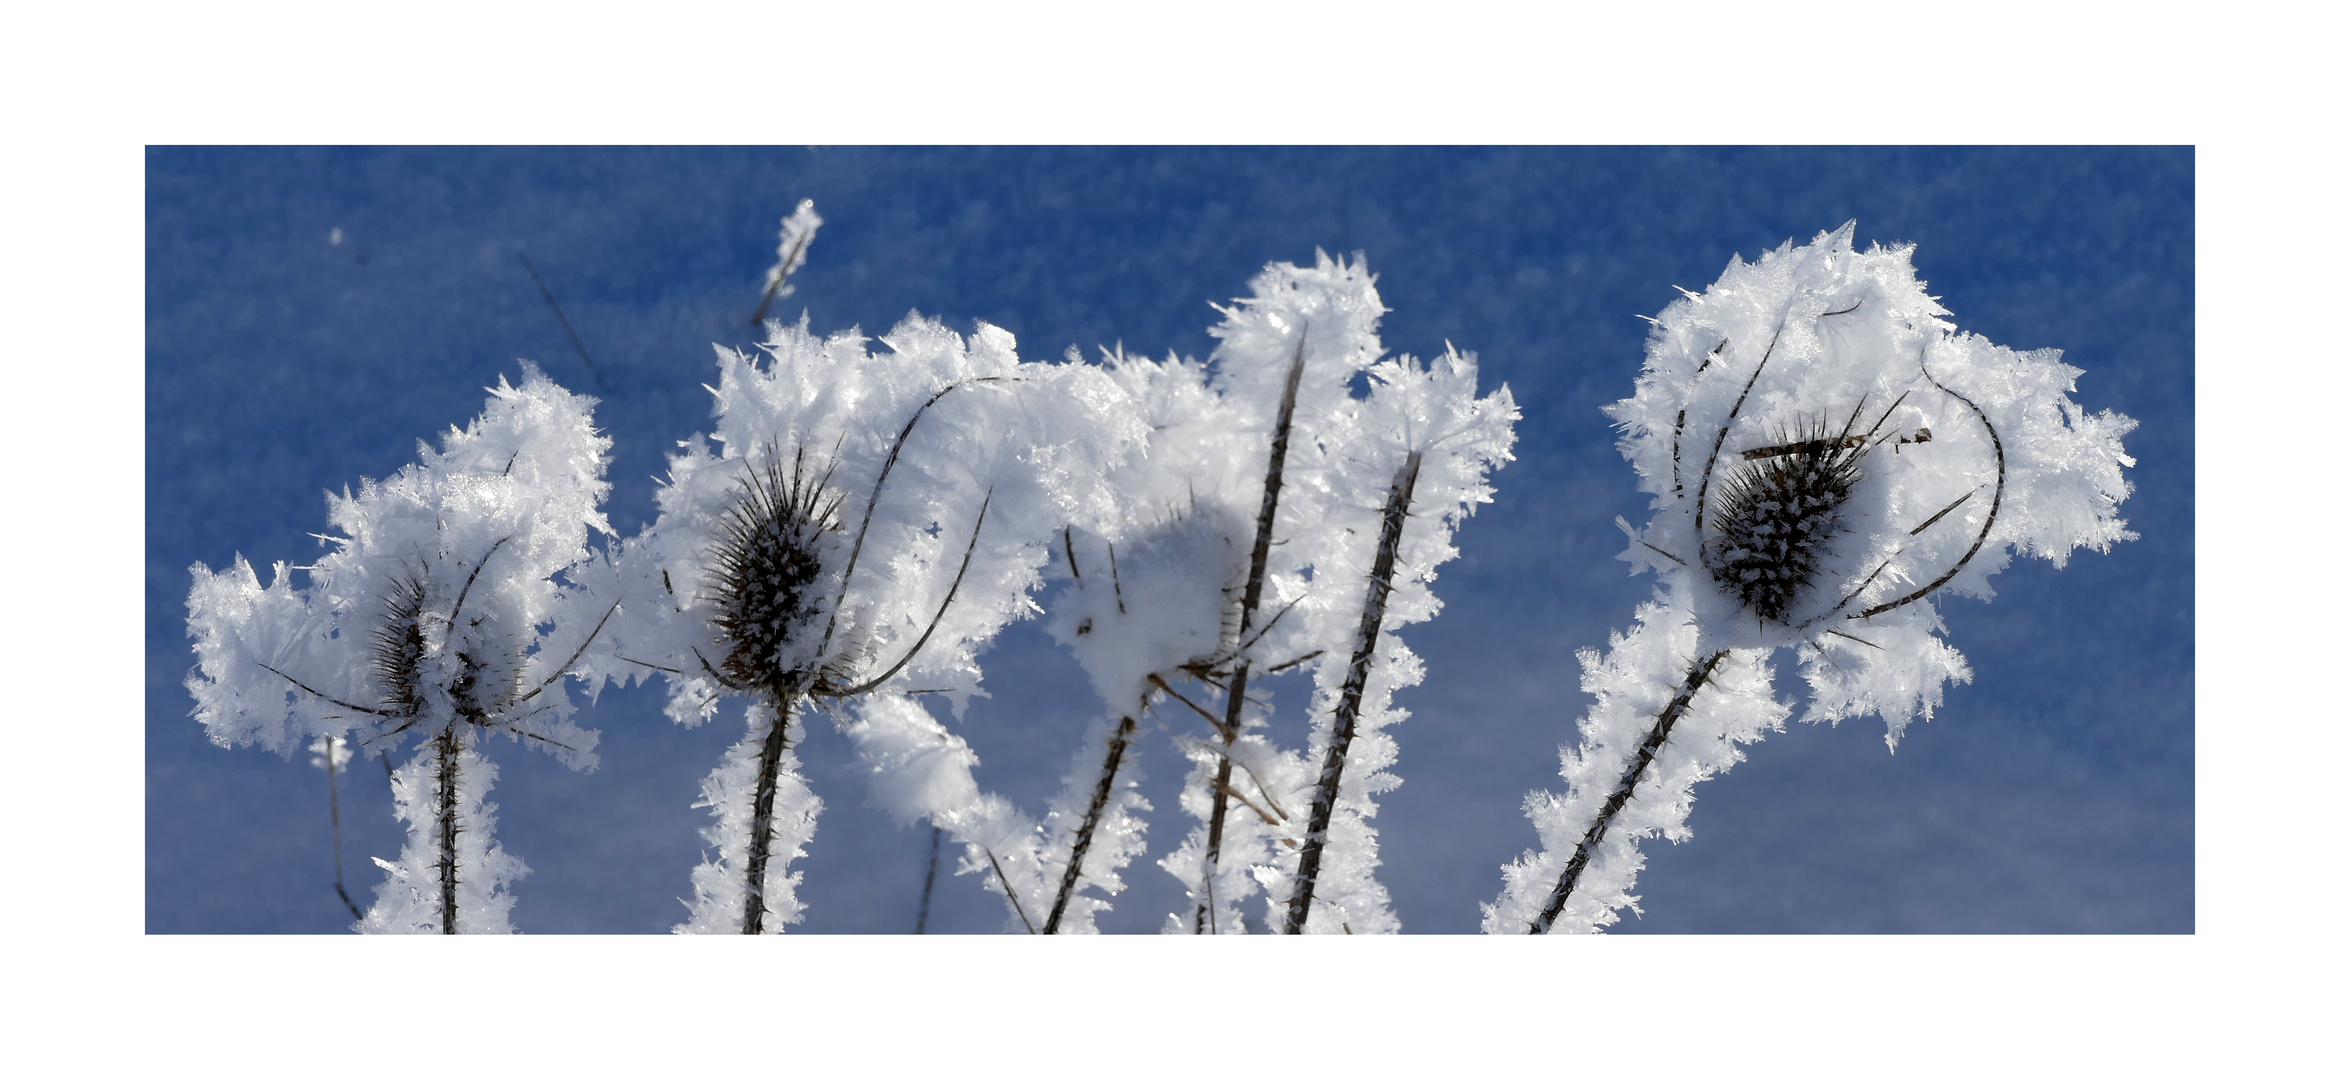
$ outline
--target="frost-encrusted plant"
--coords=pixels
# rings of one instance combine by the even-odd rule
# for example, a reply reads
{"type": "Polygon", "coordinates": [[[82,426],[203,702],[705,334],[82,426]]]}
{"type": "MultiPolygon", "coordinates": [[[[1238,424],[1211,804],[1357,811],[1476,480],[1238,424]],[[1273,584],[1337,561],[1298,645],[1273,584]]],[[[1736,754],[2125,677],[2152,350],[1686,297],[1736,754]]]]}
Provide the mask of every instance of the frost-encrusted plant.
{"type": "Polygon", "coordinates": [[[1316,666],[1309,758],[1316,768],[1299,843],[1278,849],[1276,866],[1260,875],[1282,902],[1282,932],[1358,933],[1398,929],[1373,870],[1378,863],[1371,796],[1395,788],[1396,744],[1385,729],[1408,715],[1390,704],[1393,691],[1422,681],[1423,665],[1394,632],[1434,616],[1440,605],[1428,588],[1438,566],[1458,555],[1452,536],[1464,517],[1494,496],[1487,475],[1510,459],[1518,413],[1506,386],[1479,398],[1475,357],[1451,350],[1426,366],[1407,356],[1382,359],[1366,370],[1371,392],[1341,415],[1354,431],[1345,453],[1328,463],[1331,483],[1295,499],[1296,517],[1312,523],[1322,545],[1312,569],[1310,594],[1298,612],[1310,648],[1327,658],[1316,666]]]}
{"type": "Polygon", "coordinates": [[[1892,746],[1915,716],[1931,717],[1947,682],[1972,678],[1963,658],[1948,643],[1935,599],[1943,591],[1989,599],[1988,578],[2019,552],[2063,564],[2071,552],[2132,537],[2115,513],[2129,491],[2120,441],[2135,422],[2110,412],[2088,415],[2068,397],[2079,373],[2050,350],[2018,352],[1956,330],[1916,277],[1909,245],[1854,250],[1851,223],[1800,248],[1788,243],[1750,266],[1735,259],[1712,287],[1672,303],[1655,322],[1635,396],[1609,408],[1655,512],[1641,531],[1620,519],[1634,571],[1656,570],[1660,588],[1606,654],[1583,650],[1584,688],[1595,697],[1579,747],[1561,755],[1566,795],[1531,794],[1526,805],[1543,847],[1506,866],[1503,898],[1482,908],[1488,932],[1591,931],[1615,921],[1639,870],[1641,838],[1686,839],[1691,786],[1743,759],[1738,747],[1781,727],[1790,709],[1773,697],[1771,653],[1792,648],[1809,691],[1802,716],[1810,722],[1878,714],[1892,746]]]}
{"type": "Polygon", "coordinates": [[[1028,597],[1062,524],[1120,512],[1102,478],[1141,434],[1113,383],[1091,367],[1021,364],[1007,332],[985,325],[968,340],[915,314],[882,340],[890,351],[873,353],[857,330],[817,339],[805,326],[772,325],[759,356],[719,347],[717,452],[696,436],[671,458],[658,519],[596,570],[593,587],[627,598],[623,613],[582,666],[592,681],[665,675],[671,718],[702,723],[725,695],[749,695],[748,734],[703,786],[703,804],[715,810],[714,855],[696,871],[688,931],[773,932],[802,917],[787,864],[802,854],[821,806],[788,758],[808,706],[825,704],[857,747],[880,803],[903,819],[930,818],[969,848],[969,867],[983,870],[1025,922],[1034,866],[1018,857],[1032,824],[972,783],[973,753],[909,696],[941,693],[962,708],[981,677],[972,654],[1008,622],[1037,610],[1028,597]]]}
{"type": "Polygon", "coordinates": [[[1167,728],[1153,708],[1164,701],[1183,702],[1216,726],[1218,719],[1171,685],[1189,680],[1236,644],[1231,617],[1243,567],[1236,541],[1244,523],[1222,500],[1226,455],[1214,458],[1208,444],[1245,442],[1225,421],[1221,398],[1205,389],[1203,367],[1176,358],[1160,363],[1116,353],[1108,357],[1107,370],[1133,402],[1149,433],[1145,454],[1133,456],[1111,479],[1127,507],[1127,520],[1099,523],[1103,532],[1066,527],[1052,572],[1067,581],[1055,598],[1048,631],[1079,660],[1107,710],[1091,727],[1042,823],[1034,859],[1043,869],[1043,932],[1095,932],[1095,913],[1111,908],[1105,900],[1080,893],[1085,884],[1115,895],[1124,887],[1119,872],[1143,850],[1148,802],[1134,790],[1139,774],[1133,745],[1146,719],[1167,728]]]}
{"type": "Polygon", "coordinates": [[[374,932],[507,932],[513,882],[527,867],[493,842],[493,805],[484,800],[497,772],[479,750],[482,739],[499,732],[550,752],[573,768],[591,769],[596,735],[573,724],[562,678],[611,614],[557,579],[586,558],[589,531],[609,531],[600,509],[609,442],[592,429],[592,398],[570,394],[523,360],[520,386],[499,380],[482,415],[388,479],[328,497],[332,551],[307,568],[279,562],[265,588],[242,555],[220,573],[195,564],[188,621],[200,664],[186,682],[212,740],[226,746],[255,744],[282,754],[321,737],[329,754],[340,739],[383,753],[410,737],[424,745],[392,778],[397,815],[411,830],[399,861],[375,860],[389,875],[360,926],[374,932]],[[306,588],[292,586],[294,570],[307,572],[306,588]]]}
{"type": "MultiPolygon", "coordinates": [[[[1205,732],[1178,739],[1194,764],[1180,802],[1199,824],[1161,864],[1186,884],[1192,911],[1171,914],[1168,932],[1241,933],[1248,927],[1239,906],[1266,884],[1273,894],[1270,928],[1373,932],[1397,929],[1374,873],[1373,794],[1391,787],[1394,745],[1381,729],[1404,715],[1386,708],[1389,691],[1419,679],[1419,664],[1388,631],[1435,610],[1421,584],[1453,550],[1447,542],[1456,517],[1487,497],[1485,470],[1508,458],[1513,411],[1506,391],[1476,399],[1474,361],[1452,352],[1427,370],[1409,357],[1383,358],[1376,325],[1383,310],[1363,260],[1339,261],[1319,253],[1315,267],[1271,264],[1212,332],[1223,341],[1208,364],[1112,356],[1110,368],[1149,421],[1148,454],[1116,475],[1136,517],[1117,523],[1119,542],[1066,540],[1067,564],[1084,548],[1093,554],[1054,622],[1125,729],[1149,709],[1202,716],[1205,732]],[[1276,748],[1261,729],[1254,678],[1311,663],[1317,675],[1311,756],[1276,748]],[[1319,903],[1336,914],[1312,924],[1308,911],[1319,903]],[[1356,398],[1350,384],[1363,373],[1369,394],[1356,398]],[[1355,745],[1359,767],[1343,776],[1355,745]]],[[[1058,895],[1077,882],[1069,864],[1058,895]]]]}

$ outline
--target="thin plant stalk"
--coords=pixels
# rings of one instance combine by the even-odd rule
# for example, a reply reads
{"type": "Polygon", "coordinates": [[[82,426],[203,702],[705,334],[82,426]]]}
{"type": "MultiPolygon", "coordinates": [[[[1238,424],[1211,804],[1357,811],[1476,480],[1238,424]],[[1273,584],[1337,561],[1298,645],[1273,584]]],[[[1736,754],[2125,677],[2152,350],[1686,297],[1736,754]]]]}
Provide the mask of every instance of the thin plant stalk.
{"type": "MultiPolygon", "coordinates": [[[[1250,633],[1252,621],[1261,601],[1294,414],[1304,367],[1305,327],[1292,356],[1273,431],[1261,505],[1239,618],[1238,647],[1250,633]]],[[[1208,892],[1217,875],[1227,808],[1227,793],[1232,781],[1232,756],[1222,753],[1216,771],[1203,875],[1207,895],[1196,911],[1194,933],[1202,933],[1207,920],[1211,933],[1217,933],[1215,897],[1208,892]]],[[[1250,673],[1250,659],[1239,651],[1229,685],[1226,717],[1219,734],[1230,750],[1241,733],[1242,714],[1250,673]]]]}
{"type": "Polygon", "coordinates": [[[336,893],[355,918],[363,920],[363,912],[350,898],[345,886],[340,819],[338,809],[338,787],[334,760],[342,740],[340,736],[327,736],[324,761],[328,776],[329,804],[333,834],[334,868],[334,888],[336,893]]]}
{"type": "Polygon", "coordinates": [[[605,386],[597,367],[579,336],[574,329],[554,295],[523,249],[516,249],[516,253],[574,347],[579,354],[598,388],[605,386]]]}
{"type": "Polygon", "coordinates": [[[459,773],[458,758],[459,748],[455,724],[449,723],[435,738],[439,854],[438,869],[442,903],[441,920],[442,934],[456,934],[458,865],[457,840],[460,830],[456,814],[459,773]]]}
{"type": "Polygon", "coordinates": [[[1621,780],[1602,807],[1566,865],[1546,906],[1529,928],[1531,934],[1545,934],[1569,901],[1592,855],[1598,850],[1614,817],[1632,797],[1639,780],[1664,745],[1675,724],[1730,650],[1724,649],[1710,655],[1690,668],[1684,683],[1660,713],[1621,780]]]}
{"type": "Polygon", "coordinates": [[[774,722],[759,754],[759,767],[746,867],[746,887],[742,934],[761,934],[766,910],[764,891],[771,839],[773,810],[780,772],[788,746],[787,733],[795,693],[787,691],[773,704],[774,722]]]}
{"type": "Polygon", "coordinates": [[[1352,741],[1394,574],[1397,554],[1422,461],[1422,450],[1411,452],[1393,480],[1382,516],[1382,526],[1356,639],[1313,798],[1292,896],[1283,933],[1295,935],[1304,931],[1348,751],[1352,741]]]}
{"type": "Polygon", "coordinates": [[[929,860],[914,933],[921,935],[925,934],[939,859],[939,847],[942,831],[939,826],[932,826],[930,834],[930,845],[929,860]]]}
{"type": "Polygon", "coordinates": [[[1056,933],[1070,899],[1078,887],[1080,872],[1097,825],[1110,801],[1114,782],[1125,751],[1137,731],[1134,716],[1121,718],[1110,738],[1100,777],[1087,810],[1076,832],[1075,840],[1063,878],[1041,932],[1050,936],[1056,933]]]}

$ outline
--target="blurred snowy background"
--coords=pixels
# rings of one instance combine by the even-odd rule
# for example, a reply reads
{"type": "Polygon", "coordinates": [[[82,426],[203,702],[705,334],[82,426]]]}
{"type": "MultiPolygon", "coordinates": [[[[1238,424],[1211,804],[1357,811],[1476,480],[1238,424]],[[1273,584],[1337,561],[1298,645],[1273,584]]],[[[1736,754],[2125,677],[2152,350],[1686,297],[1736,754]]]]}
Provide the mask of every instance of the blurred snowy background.
{"type": "MultiPolygon", "coordinates": [[[[1977,675],[1889,755],[1875,719],[1772,735],[1730,774],[1701,785],[1690,844],[1650,846],[1642,915],[1617,932],[2189,932],[2194,928],[2193,152],[2181,149],[777,149],[153,149],[147,156],[146,927],[149,932],[340,932],[352,921],[334,894],[325,776],[304,758],[212,747],[189,715],[188,565],[312,558],[325,525],[322,493],[411,462],[416,441],[476,416],[489,386],[527,356],[569,388],[603,398],[596,420],[616,440],[611,523],[630,536],[647,518],[666,449],[709,424],[712,341],[744,346],[781,217],[809,196],[827,222],[776,316],[880,334],[913,308],[967,331],[977,319],[1008,328],[1030,360],[1120,343],[1139,355],[1208,355],[1215,311],[1267,262],[1362,250],[1379,276],[1389,348],[1429,356],[1449,341],[1481,356],[1483,389],[1508,382],[1523,411],[1517,455],[1436,585],[1446,610],[1404,636],[1429,665],[1426,684],[1398,696],[1401,788],[1382,797],[1383,879],[1408,932],[1473,932],[1501,866],[1534,842],[1520,800],[1549,785],[1585,705],[1573,652],[1627,626],[1650,582],[1626,577],[1613,517],[1645,508],[1599,406],[1631,393],[1648,315],[1742,256],[1858,218],[1860,241],[1915,241],[1917,268],[1962,327],[2014,348],[2059,347],[2083,375],[2076,400],[2139,418],[2126,519],[2142,538],[2056,570],[2025,559],[1995,579],[1998,601],[1944,600],[1945,620],[1977,675]],[[557,296],[594,362],[581,361],[522,265],[522,249],[557,296]]],[[[655,688],[610,692],[577,719],[602,731],[600,771],[585,775],[499,740],[499,839],[528,863],[513,921],[527,932],[661,932],[680,919],[707,812],[692,808],[699,780],[738,733],[734,718],[687,732],[663,720],[655,688]]],[[[817,720],[803,749],[804,772],[829,805],[801,868],[808,932],[909,932],[916,919],[929,835],[866,808],[841,735],[817,720]]],[[[1029,621],[1010,629],[985,658],[988,692],[963,722],[986,786],[1037,810],[1098,706],[1074,661],[1029,621]]],[[[1152,864],[1188,827],[1173,798],[1185,765],[1158,732],[1139,743],[1155,834],[1103,928],[1151,932],[1178,902],[1177,884],[1152,864]]],[[[347,880],[362,904],[401,840],[378,762],[359,760],[341,788],[347,880]]],[[[928,931],[993,932],[1002,909],[946,852],[928,931]]],[[[1273,682],[1279,742],[1300,741],[1302,688],[1273,682]]]]}

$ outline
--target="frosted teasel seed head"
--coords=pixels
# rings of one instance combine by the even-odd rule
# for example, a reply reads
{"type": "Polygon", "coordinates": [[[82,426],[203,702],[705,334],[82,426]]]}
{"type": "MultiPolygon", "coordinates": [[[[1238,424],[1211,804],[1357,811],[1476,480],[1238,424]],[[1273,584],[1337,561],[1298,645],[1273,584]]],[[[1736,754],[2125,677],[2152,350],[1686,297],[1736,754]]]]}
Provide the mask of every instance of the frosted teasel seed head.
{"type": "Polygon", "coordinates": [[[1842,430],[1830,432],[1824,419],[1777,430],[1774,445],[1747,451],[1738,465],[1719,479],[1711,527],[1701,550],[1702,562],[1716,582],[1762,620],[1782,622],[1821,569],[1833,540],[1849,526],[1842,509],[1863,476],[1860,463],[1867,449],[1867,436],[1851,434],[1849,421],[1842,430]]]}
{"type": "Polygon", "coordinates": [[[2069,398],[2079,374],[2050,349],[2020,353],[1958,330],[1916,277],[1910,245],[1855,250],[1849,223],[1804,245],[1785,244],[1750,264],[1734,259],[1714,285],[1673,302],[1654,322],[1645,366],[1633,397],[1608,408],[1624,433],[1619,445],[1654,498],[1647,526],[1623,525],[1631,540],[1621,559],[1664,576],[1673,601],[1696,613],[1700,650],[1793,647],[1813,690],[1807,720],[1879,713],[1894,738],[1915,715],[1930,716],[1947,681],[1971,678],[1930,600],[1942,592],[1990,598],[1988,579],[2019,551],[2060,563],[2077,547],[2101,550],[2129,536],[2116,511],[2129,491],[2120,439],[2135,423],[2112,413],[2088,414],[2069,398]]]}
{"type": "Polygon", "coordinates": [[[830,568],[834,559],[843,494],[830,487],[831,473],[812,475],[800,447],[784,470],[776,455],[745,467],[737,492],[711,538],[704,599],[714,611],[710,620],[718,643],[726,648],[719,669],[729,680],[786,701],[797,691],[823,683],[817,649],[822,617],[834,606],[830,568]]]}

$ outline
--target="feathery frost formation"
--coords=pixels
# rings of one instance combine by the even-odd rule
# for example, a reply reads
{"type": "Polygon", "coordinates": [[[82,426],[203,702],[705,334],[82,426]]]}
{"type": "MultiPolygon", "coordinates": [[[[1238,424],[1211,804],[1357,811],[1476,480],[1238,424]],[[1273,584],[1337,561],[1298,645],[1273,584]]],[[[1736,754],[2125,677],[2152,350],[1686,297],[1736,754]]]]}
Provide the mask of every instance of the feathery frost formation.
{"type": "Polygon", "coordinates": [[[860,753],[879,803],[906,821],[928,816],[969,847],[969,867],[989,873],[1004,897],[1036,871],[1011,855],[1033,826],[972,783],[973,754],[910,695],[942,695],[959,711],[980,686],[974,652],[1010,621],[1038,612],[1031,597],[1056,536],[1120,514],[1119,497],[1103,480],[1144,434],[1115,383],[1093,367],[1020,363],[1008,332],[985,325],[967,339],[913,313],[872,352],[858,330],[817,338],[804,326],[773,325],[759,355],[718,347],[716,450],[696,436],[671,457],[658,520],[594,570],[593,590],[624,598],[623,612],[581,667],[591,684],[665,674],[672,719],[696,725],[728,694],[757,694],[748,736],[703,787],[704,803],[716,812],[713,861],[700,869],[688,930],[780,929],[801,911],[784,868],[809,839],[821,804],[787,761],[787,728],[809,703],[826,702],[860,753]],[[790,567],[786,592],[749,595],[778,566],[790,567]]]}
{"type": "Polygon", "coordinates": [[[1916,277],[1909,245],[1854,250],[1851,223],[1801,248],[1787,243],[1750,266],[1734,258],[1714,286],[1673,302],[1655,322],[1636,395],[1609,408],[1655,513],[1639,531],[1620,518],[1633,571],[1657,571],[1657,594],[1605,654],[1579,653],[1594,705],[1580,725],[1583,744],[1562,754],[1566,795],[1532,794],[1526,804],[1543,846],[1506,867],[1503,899],[1482,907],[1488,932],[1591,931],[1615,921],[1642,863],[1641,838],[1686,839],[1691,786],[1743,759],[1739,747],[1781,727],[1789,711],[1772,693],[1771,653],[1792,649],[1809,692],[1801,718],[1814,722],[1877,714],[1892,745],[1916,716],[1931,717],[1948,682],[1972,678],[1934,604],[1941,591],[1989,599],[1988,579],[2020,552],[2062,565],[2072,551],[2132,538],[2115,513],[2130,490],[2120,441],[2135,421],[2107,412],[2090,415],[2069,399],[2079,373],[2050,350],[2018,352],[1956,329],[1916,277]]]}
{"type": "Polygon", "coordinates": [[[592,429],[592,399],[570,394],[524,360],[518,388],[500,380],[480,417],[384,481],[363,480],[358,493],[327,494],[333,550],[306,568],[278,562],[266,587],[240,553],[225,571],[195,564],[188,616],[200,667],[186,682],[211,738],[222,746],[257,745],[284,755],[321,737],[346,738],[382,754],[411,736],[422,746],[393,782],[397,816],[411,831],[397,862],[376,860],[389,874],[362,925],[368,931],[508,932],[511,885],[527,868],[492,842],[493,805],[484,801],[496,771],[479,750],[484,737],[497,731],[550,752],[573,768],[591,769],[597,735],[574,724],[562,677],[610,613],[556,579],[586,558],[588,532],[609,530],[600,508],[609,442],[592,429]],[[294,570],[306,572],[307,587],[293,587],[294,570]]]}

